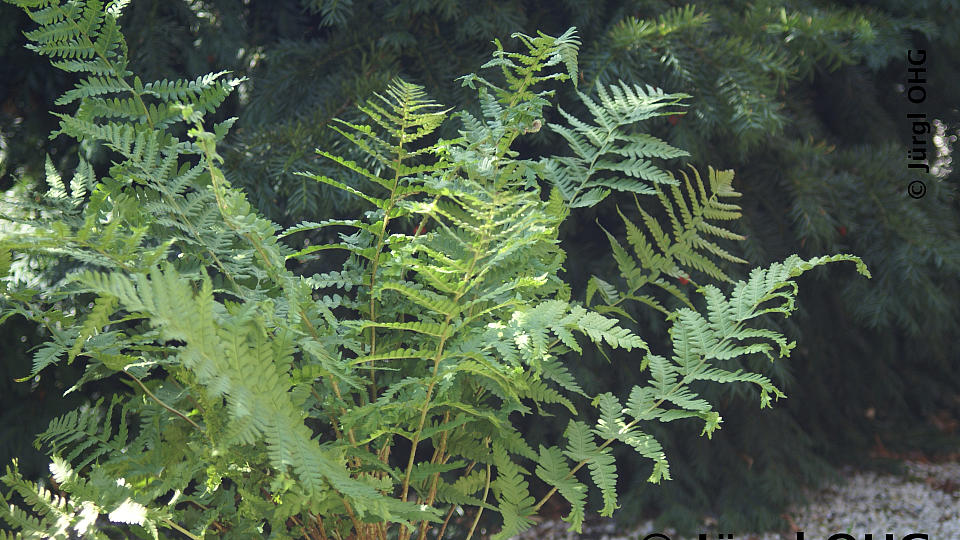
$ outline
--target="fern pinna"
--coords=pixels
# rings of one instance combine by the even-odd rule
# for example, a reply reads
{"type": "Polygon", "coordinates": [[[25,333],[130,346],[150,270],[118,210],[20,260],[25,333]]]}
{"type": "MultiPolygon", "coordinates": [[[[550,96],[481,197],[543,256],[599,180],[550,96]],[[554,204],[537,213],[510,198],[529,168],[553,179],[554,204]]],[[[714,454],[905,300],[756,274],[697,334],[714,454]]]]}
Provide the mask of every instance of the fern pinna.
{"type": "Polygon", "coordinates": [[[44,201],[5,201],[2,218],[9,223],[0,245],[4,318],[18,314],[44,325],[51,339],[37,351],[30,379],[56,363],[84,360],[87,371],[74,387],[119,374],[132,390],[54,420],[36,441],[52,450],[52,491],[22,478],[13,464],[2,479],[34,512],[6,503],[0,515],[17,532],[12,536],[103,537],[120,525],[153,539],[172,529],[188,537],[386,538],[391,525],[403,540],[438,525],[442,535],[457,507],[476,507],[466,537],[472,536],[485,509],[502,515],[501,539],[523,531],[555,491],[570,502],[569,528],[579,531],[585,518],[586,488],[576,473],[585,465],[603,497],[602,516],[617,508],[616,469],[609,445],[620,440],[654,462],[651,482],[670,477],[665,454],[640,422],[700,418],[708,435],[721,424],[719,415],[690,388],[693,381],[744,382],[759,386],[762,407],[783,394],[762,374],[726,369],[723,362],[752,354],[787,356],[794,343],[749,321],[765,313],[790,313],[794,308],[796,276],[828,261],[851,260],[868,276],[860,260],[850,254],[804,260],[795,257],[754,271],[727,296],[712,284],[701,286],[704,309],[663,279],[690,267],[720,281],[726,276],[702,251],[730,261],[738,260],[703,236],[736,237],[709,221],[734,218],[736,208],[716,200],[733,194],[730,173],[710,172],[710,197],[696,170],[687,182],[688,207],[674,177],[649,158],[672,158],[684,153],[637,131],[635,124],[684,96],[620,84],[598,90],[599,101],[580,93],[597,126],[561,112],[572,127],[548,124],[569,142],[572,155],[523,160],[511,147],[518,137],[540,130],[553,93],[543,83],[576,79],[578,42],[573,28],[559,37],[515,35],[527,50],[508,53],[499,43],[488,68],[498,68],[502,83],[474,74],[460,80],[478,93],[479,111],[450,113],[415,85],[399,79],[360,108],[369,123],[339,121],[333,128],[370,157],[364,164],[318,150],[345,169],[341,179],[305,174],[306,178],[346,190],[368,202],[371,209],[355,219],[307,221],[284,231],[259,216],[223,175],[216,147],[234,120],[204,130],[203,120],[241,81],[215,74],[188,81],[144,83],[127,70],[127,49],[116,22],[124,3],[17,1],[41,27],[28,34],[36,49],[67,71],[87,74],[59,103],[81,102],[74,115],[61,114],[61,134],[106,146],[117,158],[105,176],[81,160],[68,187],[50,164],[44,201]],[[625,220],[639,266],[611,235],[611,247],[629,288],[622,296],[610,283],[594,277],[582,306],[561,277],[565,255],[558,242],[558,228],[572,208],[598,203],[611,190],[658,194],[673,223],[673,239],[639,206],[647,232],[625,220]],[[609,392],[593,396],[597,422],[569,421],[563,446],[530,448],[509,416],[556,403],[577,415],[571,395],[587,396],[562,361],[582,348],[577,333],[593,342],[638,351],[651,380],[634,387],[625,404],[609,392]],[[661,356],[609,314],[625,315],[618,301],[634,299],[668,311],[649,295],[636,295],[648,283],[682,297],[688,307],[668,313],[673,353],[661,356]],[[328,257],[328,251],[346,254],[340,270],[299,277],[286,268],[287,260],[328,257]],[[283,242],[326,227],[338,229],[339,241],[293,248],[283,242]],[[70,259],[65,277],[30,272],[31,261],[70,259]],[[532,496],[524,460],[535,462],[533,473],[552,488],[538,500],[532,496]],[[462,123],[458,139],[439,139],[437,129],[451,118],[462,123]],[[389,456],[397,437],[410,441],[406,460],[389,456]],[[430,462],[416,460],[417,449],[432,448],[430,462]],[[587,307],[598,290],[607,304],[587,307]]]}
{"type": "Polygon", "coordinates": [[[730,262],[746,263],[704,236],[710,236],[731,240],[743,240],[742,236],[719,226],[709,221],[734,220],[740,217],[740,206],[720,201],[720,197],[737,197],[741,195],[732,188],[733,171],[716,171],[710,167],[709,172],[710,196],[697,170],[692,168],[693,184],[686,172],[681,172],[690,202],[688,207],[684,194],[676,183],[670,186],[671,197],[657,184],[654,189],[670,221],[672,237],[651,214],[644,210],[635,197],[636,206],[647,231],[642,230],[617,208],[626,228],[627,238],[636,259],[628,253],[614,236],[604,229],[628,291],[622,296],[613,285],[596,276],[590,278],[586,292],[586,301],[588,306],[597,292],[607,304],[594,307],[601,312],[614,312],[630,317],[619,305],[626,300],[634,300],[649,305],[668,316],[669,312],[655,297],[645,294],[637,296],[637,292],[648,284],[655,285],[677,298],[690,308],[694,308],[688,295],[665,278],[676,278],[681,284],[696,283],[683,268],[702,272],[712,279],[727,282],[733,282],[716,263],[710,260],[709,254],[730,262]]]}

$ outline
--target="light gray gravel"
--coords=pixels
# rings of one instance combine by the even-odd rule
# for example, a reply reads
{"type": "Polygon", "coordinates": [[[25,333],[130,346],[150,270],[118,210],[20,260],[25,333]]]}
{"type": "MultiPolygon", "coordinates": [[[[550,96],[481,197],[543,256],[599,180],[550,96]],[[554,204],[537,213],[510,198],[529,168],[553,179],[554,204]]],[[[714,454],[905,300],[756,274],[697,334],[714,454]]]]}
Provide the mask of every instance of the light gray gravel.
{"type": "MultiPolygon", "coordinates": [[[[791,514],[798,530],[805,531],[805,540],[825,540],[835,533],[848,533],[858,540],[863,540],[869,532],[875,540],[886,540],[886,534],[891,533],[898,540],[911,533],[926,533],[929,540],[960,540],[960,462],[934,463],[906,462],[906,473],[902,475],[882,475],[871,472],[846,471],[843,475],[846,481],[813,493],[808,506],[795,509],[791,514]]],[[[658,532],[665,534],[672,540],[698,540],[678,537],[672,530],[654,530],[651,522],[642,523],[629,529],[617,528],[613,518],[585,526],[583,535],[566,532],[567,523],[557,520],[546,521],[511,540],[565,540],[570,539],[615,540],[642,540],[647,534],[658,532]]],[[[796,536],[786,532],[749,533],[733,531],[735,540],[794,540],[796,536]]],[[[708,539],[716,539],[721,531],[704,529],[708,539]]]]}

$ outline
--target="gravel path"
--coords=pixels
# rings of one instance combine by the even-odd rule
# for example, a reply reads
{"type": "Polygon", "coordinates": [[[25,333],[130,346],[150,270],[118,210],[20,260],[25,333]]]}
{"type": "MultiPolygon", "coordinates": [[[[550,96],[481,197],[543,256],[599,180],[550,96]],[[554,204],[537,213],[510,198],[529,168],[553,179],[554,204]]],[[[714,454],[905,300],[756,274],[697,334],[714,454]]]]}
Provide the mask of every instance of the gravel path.
{"type": "MultiPolygon", "coordinates": [[[[893,533],[896,540],[912,533],[926,533],[929,540],[960,540],[960,462],[928,463],[907,461],[905,475],[882,475],[871,472],[844,472],[846,482],[823,489],[811,496],[812,504],[795,510],[791,515],[798,531],[804,531],[806,540],[825,540],[835,533],[847,533],[857,540],[864,540],[866,533],[872,533],[875,540],[886,540],[886,533],[893,533]]],[[[675,536],[674,531],[654,530],[651,521],[629,528],[618,528],[612,518],[603,520],[586,524],[582,535],[566,532],[567,523],[557,520],[546,521],[511,540],[642,540],[647,534],[659,532],[668,536],[670,540],[698,540],[675,536]]],[[[735,540],[795,540],[795,534],[777,533],[752,533],[733,532],[735,540]]],[[[708,539],[718,538],[721,531],[705,530],[708,539]]]]}

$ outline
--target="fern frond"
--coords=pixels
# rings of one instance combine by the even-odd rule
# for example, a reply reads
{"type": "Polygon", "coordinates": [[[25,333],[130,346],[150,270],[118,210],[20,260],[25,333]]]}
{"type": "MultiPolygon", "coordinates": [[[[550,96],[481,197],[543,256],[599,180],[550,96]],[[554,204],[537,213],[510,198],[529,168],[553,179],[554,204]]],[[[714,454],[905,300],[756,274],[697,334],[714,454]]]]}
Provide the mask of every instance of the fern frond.
{"type": "Polygon", "coordinates": [[[493,450],[494,462],[497,468],[497,477],[492,486],[494,493],[500,504],[498,508],[504,520],[503,529],[491,538],[498,540],[503,540],[520,533],[531,527],[535,523],[529,518],[533,513],[534,498],[529,495],[528,485],[520,473],[529,474],[511,460],[506,450],[500,444],[493,444],[493,450]]]}
{"type": "Polygon", "coordinates": [[[94,302],[94,307],[87,316],[79,330],[77,338],[68,353],[68,362],[71,362],[80,352],[83,347],[85,341],[101,331],[101,329],[109,323],[109,318],[116,309],[116,299],[111,297],[99,297],[94,302]]]}
{"type": "MultiPolygon", "coordinates": [[[[708,238],[715,237],[727,240],[743,240],[743,237],[710,222],[740,218],[739,206],[719,201],[721,197],[737,197],[741,195],[732,188],[733,171],[717,171],[709,168],[709,192],[696,169],[692,169],[692,177],[681,171],[684,182],[685,193],[677,186],[671,186],[669,192],[656,186],[655,191],[671,223],[672,234],[665,231],[657,219],[643,209],[637,200],[636,205],[646,227],[646,233],[617,208],[626,229],[626,237],[633,251],[633,255],[628,254],[615,237],[604,229],[627,289],[623,294],[607,286],[602,296],[607,309],[617,308],[624,300],[640,301],[666,313],[661,304],[648,295],[639,295],[638,291],[648,285],[653,285],[676,297],[692,310],[693,306],[688,295],[665,277],[696,283],[684,269],[695,270],[719,281],[732,281],[712,258],[737,263],[746,263],[742,259],[731,254],[708,238]]],[[[588,289],[591,299],[603,282],[594,280],[588,289]]]]}
{"type": "MultiPolygon", "coordinates": [[[[71,538],[73,533],[84,538],[107,538],[96,525],[97,518],[105,513],[111,522],[140,525],[151,538],[158,540],[157,524],[170,518],[169,512],[150,508],[136,501],[130,485],[109,477],[97,471],[93,471],[89,480],[81,479],[65,460],[55,455],[50,466],[51,475],[58,485],[58,496],[38,484],[24,480],[17,468],[16,460],[0,480],[20,495],[37,516],[32,515],[16,506],[4,504],[0,507],[0,517],[20,532],[9,538],[71,538]],[[64,492],[71,497],[63,496],[64,492]]],[[[0,502],[6,502],[0,494],[0,502]]]]}
{"type": "Polygon", "coordinates": [[[77,469],[83,469],[109,453],[123,453],[128,443],[128,425],[127,418],[130,408],[129,404],[118,407],[121,402],[120,397],[115,395],[104,409],[106,413],[104,418],[101,411],[102,397],[87,411],[72,411],[51,421],[46,431],[37,436],[37,446],[44,442],[58,454],[63,456],[66,461],[74,464],[77,469]],[[119,423],[115,434],[112,422],[115,410],[119,410],[118,415],[119,423]]]}
{"type": "Polygon", "coordinates": [[[543,481],[552,487],[556,487],[562,496],[571,503],[571,512],[561,518],[570,524],[570,531],[582,532],[582,526],[585,515],[586,486],[578,481],[567,464],[562,451],[557,447],[546,448],[541,445],[539,449],[538,465],[535,472],[543,481]]]}
{"type": "Polygon", "coordinates": [[[585,423],[571,419],[564,433],[564,437],[569,441],[564,454],[577,462],[586,462],[594,483],[601,491],[604,504],[600,512],[600,516],[610,516],[618,508],[616,486],[617,474],[614,459],[608,447],[602,449],[598,447],[594,441],[594,435],[585,423]]]}
{"type": "MultiPolygon", "coordinates": [[[[1,494],[0,499],[4,504],[0,508],[0,517],[21,534],[35,538],[67,538],[72,524],[78,521],[75,510],[66,498],[51,493],[48,489],[23,479],[17,468],[17,461],[15,460],[12,467],[8,466],[5,474],[0,480],[21,496],[24,500],[39,516],[32,516],[26,511],[14,505],[8,505],[1,494]]],[[[85,532],[89,523],[80,522],[77,527],[85,532]]]]}
{"type": "Polygon", "coordinates": [[[690,96],[681,93],[669,94],[651,87],[630,86],[621,81],[618,85],[598,86],[599,104],[584,93],[578,92],[581,99],[592,115],[596,125],[585,123],[558,106],[558,110],[570,126],[547,124],[559,135],[565,139],[575,156],[569,157],[554,156],[542,159],[540,164],[544,177],[557,187],[570,207],[592,206],[607,196],[611,190],[627,191],[639,194],[654,194],[656,184],[675,184],[676,180],[648,158],[672,159],[690,154],[650,135],[629,132],[626,128],[655,116],[676,114],[675,110],[659,111],[665,107],[681,105],[680,101],[690,96]]]}
{"type": "Polygon", "coordinates": [[[777,331],[747,326],[747,322],[767,313],[780,313],[787,316],[795,310],[796,284],[792,279],[815,267],[832,262],[853,261],[861,275],[871,276],[860,258],[852,255],[840,254],[804,260],[795,255],[765,268],[755,268],[748,281],[738,281],[728,297],[712,284],[700,289],[707,302],[706,316],[690,308],[681,308],[667,318],[673,323],[670,332],[673,354],[670,359],[651,353],[645,355],[642,366],[649,369],[651,378],[648,384],[633,386],[625,409],[611,393],[600,394],[593,401],[600,409],[600,417],[594,431],[598,436],[627,443],[644,456],[654,461],[654,469],[649,481],[657,482],[662,478],[669,479],[669,467],[660,445],[653,437],[634,428],[639,422],[651,420],[666,422],[684,418],[700,418],[704,423],[703,434],[710,436],[722,421],[709,403],[700,397],[688,386],[695,381],[713,381],[725,383],[749,383],[759,387],[761,408],[769,406],[771,399],[786,397],[766,376],[738,369],[733,371],[716,366],[718,362],[729,361],[759,352],[771,359],[788,356],[795,345],[777,331]],[[626,423],[623,413],[629,413],[634,419],[626,423]]]}
{"type": "Polygon", "coordinates": [[[597,396],[594,400],[594,404],[599,406],[599,418],[596,425],[592,430],[599,437],[609,440],[618,440],[632,447],[637,453],[646,458],[651,459],[654,463],[653,471],[648,479],[649,482],[658,483],[663,479],[670,480],[669,465],[661,445],[653,436],[634,428],[636,420],[629,423],[625,422],[623,414],[626,410],[622,406],[617,398],[610,393],[604,393],[597,396]]]}
{"type": "Polygon", "coordinates": [[[563,324],[572,326],[585,334],[596,343],[604,340],[611,346],[630,350],[634,348],[649,350],[645,341],[628,330],[616,325],[617,320],[605,317],[596,312],[587,310],[579,306],[575,306],[563,320],[563,324]]]}
{"type": "Polygon", "coordinates": [[[473,496],[479,491],[481,491],[486,483],[486,470],[478,470],[466,475],[461,476],[452,485],[444,482],[438,483],[437,496],[437,500],[444,502],[461,505],[468,505],[481,507],[487,510],[496,511],[496,507],[482,501],[478,498],[473,496]]]}
{"type": "MultiPolygon", "coordinates": [[[[180,361],[197,376],[211,397],[227,396],[230,413],[234,423],[230,439],[249,443],[261,438],[266,439],[270,461],[277,470],[284,471],[290,466],[308,489],[320,494],[327,482],[355,500],[358,511],[373,511],[389,520],[390,511],[414,511],[414,505],[397,501],[375,502],[384,498],[368,485],[354,479],[330,456],[311,440],[310,433],[287,393],[292,384],[288,374],[279,371],[276,363],[264,360],[274,356],[263,347],[266,337],[262,330],[244,321],[253,315],[249,311],[227,318],[213,298],[209,280],[205,279],[196,298],[190,284],[181,279],[172,268],[152,272],[149,280],[143,275],[134,276],[133,281],[123,276],[86,273],[79,280],[97,291],[117,297],[127,310],[147,313],[166,339],[184,340],[187,344],[180,353],[180,361]]],[[[435,513],[417,510],[418,515],[435,517],[435,513]]]]}

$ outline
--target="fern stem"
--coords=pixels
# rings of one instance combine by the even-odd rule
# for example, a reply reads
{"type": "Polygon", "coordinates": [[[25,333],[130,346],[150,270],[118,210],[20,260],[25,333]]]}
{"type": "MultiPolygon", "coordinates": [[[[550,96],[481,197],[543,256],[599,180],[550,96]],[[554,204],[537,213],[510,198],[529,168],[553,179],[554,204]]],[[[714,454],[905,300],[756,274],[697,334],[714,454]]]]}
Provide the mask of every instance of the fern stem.
{"type": "MultiPolygon", "coordinates": [[[[431,460],[432,464],[441,463],[446,463],[448,457],[444,456],[446,449],[447,439],[449,434],[449,430],[443,430],[441,438],[440,446],[435,450],[431,460]]],[[[427,499],[425,503],[428,507],[432,505],[436,495],[437,484],[439,479],[440,472],[438,471],[432,475],[431,488],[427,499]]],[[[420,529],[419,540],[426,540],[426,535],[428,524],[428,520],[423,520],[420,529]]],[[[450,411],[445,411],[443,423],[449,422],[450,411]]]]}
{"type": "Polygon", "coordinates": [[[341,500],[345,508],[357,534],[361,534],[363,530],[350,505],[345,496],[343,496],[338,493],[337,495],[341,500]]]}
{"type": "Polygon", "coordinates": [[[448,511],[442,526],[438,534],[437,540],[441,540],[444,534],[449,521],[452,516],[452,514],[459,505],[453,503],[448,511]]]}
{"type": "Polygon", "coordinates": [[[317,523],[321,537],[321,540],[329,540],[327,535],[323,521],[319,516],[314,515],[312,516],[317,523]]]}
{"type": "Polygon", "coordinates": [[[192,394],[185,389],[175,378],[169,378],[168,380],[175,386],[176,386],[186,393],[186,397],[192,402],[195,407],[200,413],[202,417],[204,414],[204,409],[192,394]]]}
{"type": "MultiPolygon", "coordinates": [[[[466,540],[470,540],[480,519],[483,510],[483,506],[478,506],[478,508],[475,517],[468,534],[466,540]]],[[[490,484],[490,471],[491,467],[489,462],[486,467],[486,478],[483,497],[480,502],[485,503],[488,495],[490,484]]],[[[489,443],[489,437],[484,440],[489,443]]]]}
{"type": "Polygon", "coordinates": [[[299,527],[303,534],[304,538],[311,539],[314,537],[309,533],[307,531],[301,522],[294,516],[290,516],[290,520],[298,527],[299,527]]]}
{"type": "MultiPolygon", "coordinates": [[[[449,510],[436,540],[442,540],[444,534],[452,514],[459,505],[457,504],[452,504],[450,510],[449,510]]],[[[477,463],[475,459],[465,470],[461,475],[461,477],[465,477],[470,473],[477,463]]]]}
{"type": "Polygon", "coordinates": [[[149,396],[160,405],[169,411],[179,416],[203,433],[206,433],[198,424],[179,411],[168,405],[156,396],[143,384],[139,378],[128,372],[124,369],[124,373],[133,379],[141,388],[149,396]]]}
{"type": "MultiPolygon", "coordinates": [[[[369,304],[370,320],[376,322],[375,300],[374,289],[380,254],[383,249],[390,212],[396,202],[396,192],[400,179],[400,167],[403,157],[403,140],[401,136],[397,151],[395,175],[393,189],[384,211],[383,226],[378,234],[377,243],[371,265],[370,284],[370,300],[369,304]]],[[[371,403],[376,402],[377,389],[375,371],[375,360],[368,365],[369,375],[371,380],[370,397],[371,403]]],[[[370,326],[370,355],[376,354],[376,327],[370,326]]],[[[406,123],[408,112],[404,101],[403,123],[400,128],[401,133],[407,128],[406,123]]]]}
{"type": "MultiPolygon", "coordinates": [[[[414,435],[406,469],[402,492],[400,500],[405,502],[407,497],[412,469],[414,464],[416,451],[428,412],[433,390],[436,384],[436,377],[443,346],[447,337],[443,335],[437,349],[437,353],[434,362],[433,376],[428,386],[424,403],[421,412],[418,428],[414,435]]],[[[401,528],[399,536],[399,540],[409,540],[409,533],[405,528],[401,528]]],[[[449,316],[446,322],[449,323],[449,316]]]]}
{"type": "MultiPolygon", "coordinates": [[[[425,424],[427,414],[435,385],[444,345],[448,337],[447,333],[450,329],[451,315],[447,315],[443,324],[440,338],[434,358],[433,374],[427,391],[418,427],[414,435],[404,479],[401,501],[406,501],[416,450],[425,424]]],[[[473,257],[461,284],[458,288],[453,300],[453,305],[457,304],[470,288],[470,283],[477,278],[473,273],[479,258],[489,240],[489,235],[485,233],[491,225],[486,222],[481,228],[484,234],[477,248],[473,250],[473,257]]],[[[404,534],[405,529],[401,529],[399,540],[409,540],[409,533],[404,534]]],[[[496,207],[496,192],[492,204],[496,207]]]]}
{"type": "Polygon", "coordinates": [[[200,537],[194,535],[174,522],[170,520],[165,518],[163,521],[169,526],[177,530],[193,540],[200,540],[200,537]]]}

